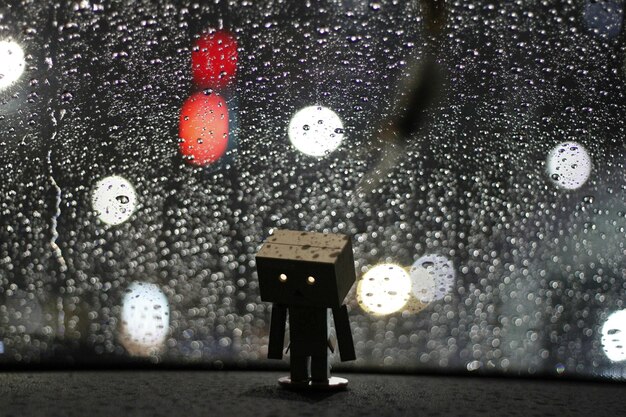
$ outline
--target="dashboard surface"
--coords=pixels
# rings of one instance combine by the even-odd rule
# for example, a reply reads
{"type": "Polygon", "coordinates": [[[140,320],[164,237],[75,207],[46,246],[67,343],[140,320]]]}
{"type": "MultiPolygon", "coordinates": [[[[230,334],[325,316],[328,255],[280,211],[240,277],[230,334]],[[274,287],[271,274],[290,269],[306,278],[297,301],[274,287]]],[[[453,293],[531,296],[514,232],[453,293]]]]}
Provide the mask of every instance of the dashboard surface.
{"type": "Polygon", "coordinates": [[[626,404],[623,385],[597,382],[581,382],[552,380],[461,377],[340,373],[350,380],[348,390],[334,393],[314,392],[293,392],[278,388],[277,379],[284,374],[279,372],[217,371],[154,371],[3,372],[0,376],[0,410],[4,416],[109,416],[113,415],[188,416],[232,415],[277,416],[432,416],[482,416],[489,415],[512,416],[615,416],[620,414],[626,404]]]}

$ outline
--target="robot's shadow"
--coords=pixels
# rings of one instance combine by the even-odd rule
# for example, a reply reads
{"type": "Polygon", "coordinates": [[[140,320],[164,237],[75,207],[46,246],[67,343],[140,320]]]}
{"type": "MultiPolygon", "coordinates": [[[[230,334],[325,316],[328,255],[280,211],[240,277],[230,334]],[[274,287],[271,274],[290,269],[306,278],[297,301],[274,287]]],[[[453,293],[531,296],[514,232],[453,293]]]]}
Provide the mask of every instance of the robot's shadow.
{"type": "Polygon", "coordinates": [[[240,395],[247,397],[262,398],[276,400],[293,401],[309,403],[309,404],[321,402],[331,397],[336,396],[346,395],[349,390],[337,391],[310,391],[306,390],[298,391],[288,390],[276,385],[261,385],[248,390],[240,395]]]}

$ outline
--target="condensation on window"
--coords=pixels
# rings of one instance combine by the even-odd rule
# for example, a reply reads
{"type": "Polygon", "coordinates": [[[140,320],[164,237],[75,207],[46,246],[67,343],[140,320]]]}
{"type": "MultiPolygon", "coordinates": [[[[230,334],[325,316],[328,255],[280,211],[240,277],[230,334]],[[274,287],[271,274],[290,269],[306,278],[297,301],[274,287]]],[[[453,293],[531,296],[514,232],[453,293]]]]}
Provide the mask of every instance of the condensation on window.
{"type": "Polygon", "coordinates": [[[158,363],[250,367],[266,362],[270,306],[260,301],[254,256],[262,241],[277,228],[342,233],[352,236],[357,281],[346,298],[358,359],[346,367],[365,369],[590,376],[624,379],[626,319],[626,231],[624,2],[620,0],[582,1],[555,6],[551,2],[375,1],[340,0],[314,1],[116,2],[86,0],[53,4],[10,1],[0,8],[0,362],[5,364],[158,363]]]}

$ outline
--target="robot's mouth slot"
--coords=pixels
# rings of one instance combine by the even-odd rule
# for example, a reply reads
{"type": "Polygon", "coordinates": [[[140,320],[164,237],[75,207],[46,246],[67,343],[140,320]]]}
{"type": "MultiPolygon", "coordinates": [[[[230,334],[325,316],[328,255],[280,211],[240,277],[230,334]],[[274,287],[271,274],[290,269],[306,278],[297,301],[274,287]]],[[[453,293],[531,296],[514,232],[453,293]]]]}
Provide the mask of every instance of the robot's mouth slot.
{"type": "Polygon", "coordinates": [[[300,297],[304,297],[304,295],[301,291],[297,290],[296,290],[294,294],[295,296],[300,297]]]}

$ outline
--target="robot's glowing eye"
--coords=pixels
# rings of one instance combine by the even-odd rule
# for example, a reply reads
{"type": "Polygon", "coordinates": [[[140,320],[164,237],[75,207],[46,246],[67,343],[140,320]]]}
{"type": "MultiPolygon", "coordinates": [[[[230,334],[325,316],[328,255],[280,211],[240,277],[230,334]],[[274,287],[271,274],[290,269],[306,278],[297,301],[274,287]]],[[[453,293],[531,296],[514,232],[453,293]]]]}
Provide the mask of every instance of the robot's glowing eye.
{"type": "Polygon", "coordinates": [[[286,282],[287,280],[287,275],[283,273],[279,275],[279,280],[282,282],[286,282]]]}
{"type": "Polygon", "coordinates": [[[310,276],[307,278],[307,282],[310,286],[311,285],[315,284],[316,279],[312,276],[310,276]]]}

